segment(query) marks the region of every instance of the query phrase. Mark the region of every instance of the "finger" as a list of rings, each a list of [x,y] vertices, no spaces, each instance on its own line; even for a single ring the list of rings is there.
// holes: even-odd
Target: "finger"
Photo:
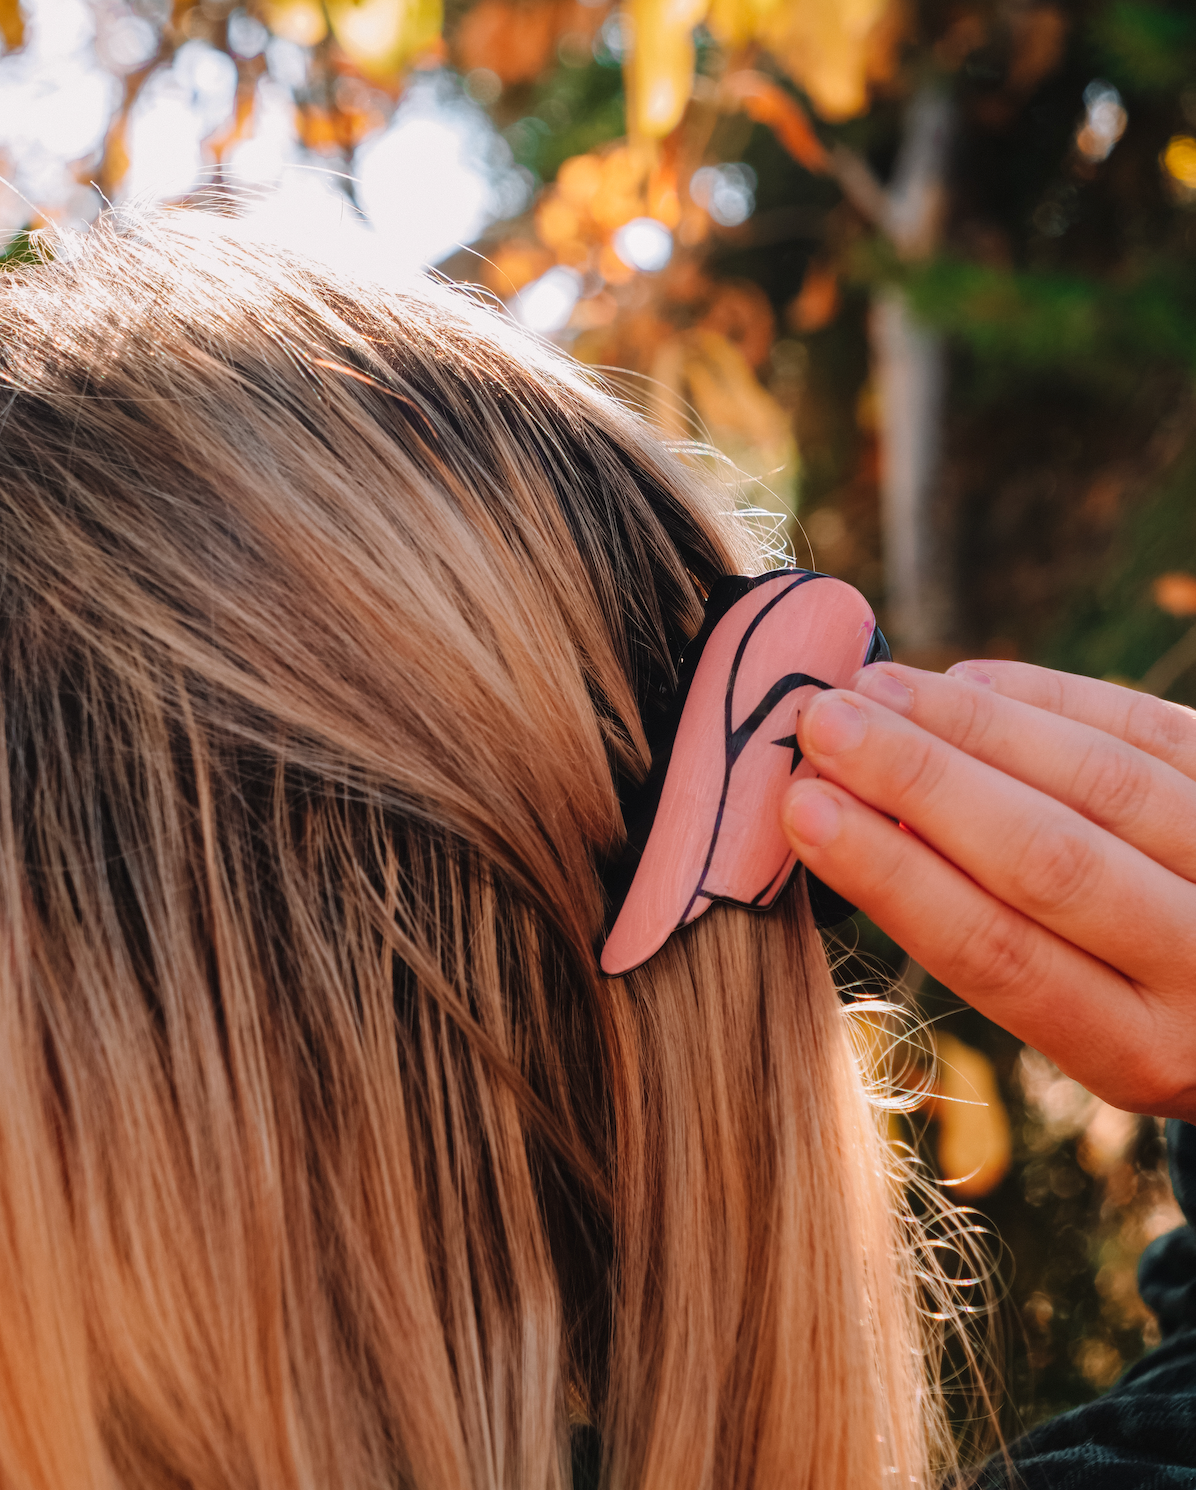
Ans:
[[[1002,695],[1084,723],[1118,737],[1196,780],[1196,711],[1120,685],[1022,663],[999,660],[977,660],[957,664],[948,674],[966,681],[985,683]]]
[[[1196,1029],[1180,1034],[1162,1062],[1158,1042],[1166,1015],[1114,970],[994,897],[922,841],[826,780],[805,780],[791,786],[782,809],[783,825],[793,848],[811,872],[857,905],[935,978],[993,1020],[1055,1061],[1063,1070],[1120,1108],[1157,1112],[1190,1110],[1193,1100],[1187,1073],[1196,1071]]]
[[[894,710],[962,751],[1053,797],[1186,879],[1196,881],[1196,782],[1166,762],[1096,727],[1001,694],[990,686],[978,686],[953,677],[893,664],[875,664],[856,674],[851,689]]]
[[[893,712],[855,694],[835,690],[817,695],[799,718],[798,739],[807,762],[871,806],[906,823],[940,853],[994,895],[1100,959],[1151,986],[1170,987],[1182,970],[1196,965],[1196,888],[1059,802],[959,750]]]

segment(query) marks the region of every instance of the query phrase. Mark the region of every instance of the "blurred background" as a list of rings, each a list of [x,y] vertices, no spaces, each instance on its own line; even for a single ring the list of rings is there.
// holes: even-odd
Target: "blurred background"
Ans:
[[[226,202],[264,234],[396,285],[426,269],[483,287],[521,321],[600,369],[672,439],[705,442],[724,458],[702,457],[779,547],[862,588],[903,660],[940,668],[966,656],[1017,657],[1096,675],[1196,704],[1196,8],[1182,0],[308,0],[0,0],[0,246],[9,265],[85,231],[104,203]],[[1112,1110],[955,1000],[861,917],[838,940],[844,989],[865,996],[896,985],[941,1058],[927,1101],[892,1123],[989,1229],[1007,1326],[1010,1430],[1093,1397],[1158,1337],[1134,1285],[1141,1247],[1177,1222],[1157,1124]]]

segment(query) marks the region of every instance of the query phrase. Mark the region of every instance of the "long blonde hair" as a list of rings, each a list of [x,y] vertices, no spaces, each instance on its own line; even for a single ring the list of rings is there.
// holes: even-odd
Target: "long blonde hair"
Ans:
[[[459,296],[372,290],[183,215],[94,230],[76,254],[6,275],[0,285],[0,699],[6,748],[0,771],[0,1480],[6,1487],[411,1487],[415,1490],[544,1490],[573,1484],[572,1445],[588,1424],[608,1487],[925,1487],[949,1454],[910,1237],[801,882],[767,918],[714,910],[634,975],[603,981],[593,952],[605,918],[600,870],[623,833],[616,785],[647,770],[643,714],[672,685],[672,658],[700,621],[700,588],[763,561],[745,533],[638,422],[559,358]]]

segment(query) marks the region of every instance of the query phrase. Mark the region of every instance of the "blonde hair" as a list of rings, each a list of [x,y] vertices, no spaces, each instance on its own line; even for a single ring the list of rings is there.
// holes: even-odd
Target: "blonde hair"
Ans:
[[[459,296],[383,294],[179,214],[126,229],[101,224],[74,257],[4,275],[0,290],[1,699],[6,750],[0,773],[0,1479],[9,1487],[568,1487],[577,1425],[596,1429],[609,1487],[867,1487],[929,1482],[950,1456],[913,1244],[800,881],[766,918],[714,910],[628,978],[601,980],[593,953],[605,918],[600,871],[623,833],[616,785],[647,770],[642,716],[672,683],[672,658],[700,621],[699,587],[762,561],[741,529],[639,423],[559,358]]]

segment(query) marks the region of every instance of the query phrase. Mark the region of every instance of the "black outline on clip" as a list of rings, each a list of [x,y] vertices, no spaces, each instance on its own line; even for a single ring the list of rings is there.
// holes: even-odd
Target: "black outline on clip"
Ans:
[[[727,760],[723,791],[707,861],[685,915],[702,892],[701,885],[713,856],[732,767],[751,735],[784,694],[809,684],[828,689],[831,685],[805,674],[792,674],[778,681],[747,721],[732,732],[730,721],[731,699],[737,666],[752,632],[766,613],[799,585],[814,579],[831,577],[817,571],[781,568],[756,577],[724,576],[715,582],[708,597],[703,624],[677,660],[677,692],[649,730],[652,767],[640,786],[625,782],[619,791],[627,837],[624,851],[608,865],[604,877],[609,907],[604,935],[608,934],[629,892],[653,825],[663,790],[681,717],[705,646],[714,629],[732,607],[760,584],[791,575],[795,580],[757,617],[743,637],[731,672],[726,701]],[[806,870],[807,891],[816,926],[835,927],[854,913],[856,908]],[[891,660],[891,650],[877,626],[863,665]],[[794,739],[794,769],[801,758]]]

